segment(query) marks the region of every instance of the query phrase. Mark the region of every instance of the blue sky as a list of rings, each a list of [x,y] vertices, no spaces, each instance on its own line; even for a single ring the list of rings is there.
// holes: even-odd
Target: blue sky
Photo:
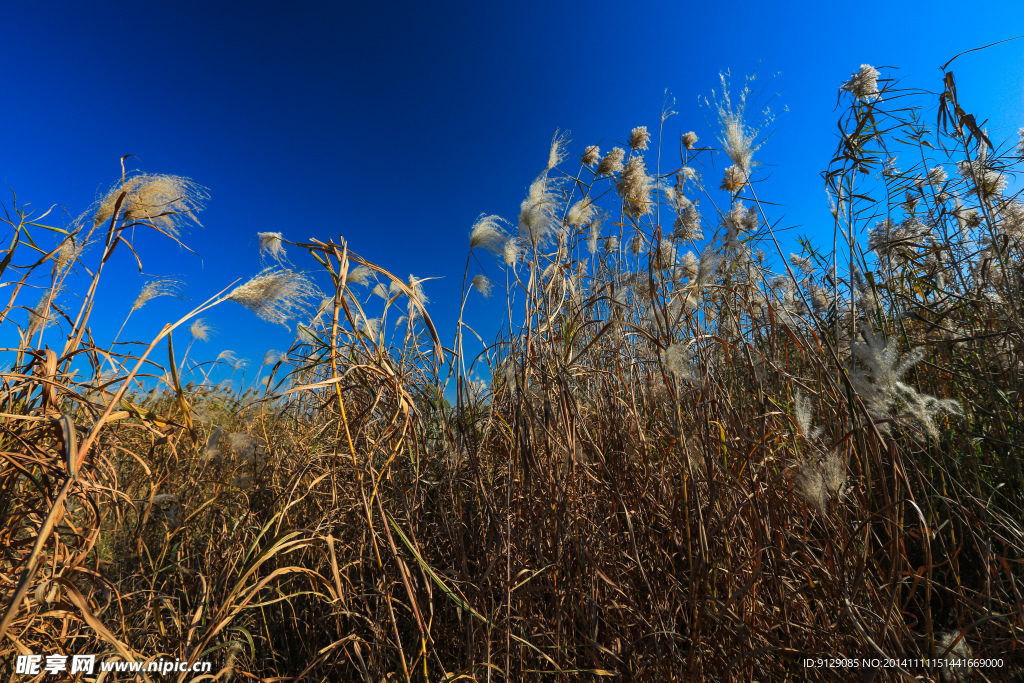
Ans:
[[[5,7],[0,76],[4,105],[0,120],[0,176],[39,211],[57,203],[77,216],[118,178],[120,155],[133,154],[129,167],[190,177],[210,189],[211,199],[198,227],[184,239],[201,260],[155,234],[137,240],[146,275],[140,275],[127,251],[114,259],[101,287],[93,330],[117,330],[143,284],[153,275],[185,278],[191,303],[160,298],[134,315],[121,339],[150,340],[163,323],[231,283],[259,271],[256,232],[277,230],[293,240],[346,238],[353,250],[402,276],[443,277],[425,284],[432,314],[446,342],[453,336],[470,226],[482,211],[514,220],[526,188],[545,163],[554,129],[571,130],[570,159],[592,143],[606,150],[640,124],[656,130],[666,87],[677,99],[677,114],[666,123],[665,171],[678,166],[677,135],[689,129],[712,141],[711,117],[696,102],[718,87],[718,72],[730,68],[736,85],[755,68],[775,98],[775,134],[761,152],[762,198],[779,204],[772,217],[825,245],[832,238],[820,174],[835,147],[836,89],[863,63],[900,66],[882,73],[913,86],[938,90],[941,64],[958,52],[1024,33],[1024,3],[988,2],[983,12],[968,11],[963,3],[750,3],[608,2],[564,3],[295,3],[18,3]],[[988,122],[992,140],[1005,140],[1024,124],[1024,39],[962,57],[953,65],[963,104]],[[295,335],[227,302],[206,316],[219,333],[192,355],[211,358],[225,348],[259,362],[267,348],[286,348]],[[473,296],[466,311],[479,331],[494,331],[501,319],[502,302]],[[13,328],[0,328],[2,346],[17,343]],[[297,265],[314,270],[317,263],[294,254]]]

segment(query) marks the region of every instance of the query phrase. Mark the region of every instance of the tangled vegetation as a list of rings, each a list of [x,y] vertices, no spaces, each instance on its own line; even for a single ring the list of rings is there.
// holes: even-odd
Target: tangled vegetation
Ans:
[[[568,172],[566,136],[555,135],[546,167],[532,183],[516,222],[484,215],[472,226],[463,289],[468,296],[505,296],[507,327],[476,356],[476,334],[462,316],[449,348],[432,322],[421,278],[401,278],[350,251],[344,239],[295,243],[280,233],[260,233],[261,253],[275,263],[240,286],[223,290],[147,342],[96,344],[89,324],[105,263],[148,228],[176,241],[206,201],[206,190],[184,177],[124,174],[111,192],[67,228],[48,227],[15,204],[5,219],[14,232],[1,261],[4,340],[20,336],[0,377],[0,660],[27,653],[94,654],[133,660],[213,660],[216,680],[486,681],[569,680],[690,681],[834,680],[837,671],[804,667],[805,657],[1002,658],[1004,667],[972,671],[913,664],[870,672],[864,680],[1008,680],[1024,671],[1024,484],[1020,444],[1024,443],[1024,207],[1009,190],[1024,144],[996,145],[959,100],[953,73],[946,70],[937,104],[864,66],[842,89],[839,145],[825,175],[836,239],[831,248],[784,255],[756,187],[766,115],[747,112],[747,90],[712,104],[722,129],[717,149],[682,133],[676,167],[665,174],[649,159],[652,134],[640,126],[609,152],[590,145]],[[204,341],[217,306],[239,302],[267,321],[301,320],[295,346],[264,358],[265,381],[241,390],[210,382],[211,369],[242,363],[228,353],[210,363],[195,362],[182,341]],[[179,282],[158,279],[145,288],[131,311],[161,295],[177,295]],[[74,310],[58,297],[73,272],[90,283]],[[332,284],[325,294],[291,262],[311,257]],[[33,237],[45,228],[61,238],[49,252]],[[471,265],[484,262],[499,278],[471,274]],[[659,123],[659,146],[671,111]]]

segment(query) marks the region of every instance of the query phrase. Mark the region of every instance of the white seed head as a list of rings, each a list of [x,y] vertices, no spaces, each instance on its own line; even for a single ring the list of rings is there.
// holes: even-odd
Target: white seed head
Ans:
[[[133,312],[141,308],[152,299],[161,296],[173,296],[177,298],[181,298],[180,292],[181,282],[173,279],[161,279],[150,281],[141,291],[134,303],[131,309]]]
[[[879,98],[880,96],[877,86],[877,80],[880,75],[878,71],[868,64],[862,64],[859,71],[853,74],[849,80],[841,86],[841,89],[852,93],[854,97],[863,102],[869,102]]]
[[[790,263],[801,271],[805,276],[810,276],[814,273],[813,263],[809,258],[805,258],[791,252],[790,257]]]
[[[746,174],[737,165],[731,165],[725,169],[723,179],[720,185],[720,189],[735,194],[739,192],[742,188],[748,184],[748,179]]]
[[[125,182],[116,184],[100,201],[94,217],[94,226],[98,227],[111,219],[118,198],[125,193],[118,218],[125,223],[140,222],[152,224],[173,237],[177,237],[181,228],[189,221],[200,224],[194,215],[205,207],[205,201],[209,199],[206,189],[187,178],[170,175],[150,174],[141,174],[128,178]]]
[[[286,259],[286,252],[283,245],[283,237],[281,232],[260,232],[256,234],[260,243],[260,255],[268,254],[273,258],[279,262]]]
[[[472,287],[482,294],[486,298],[490,298],[493,284],[489,278],[482,274],[477,274],[472,281]]]
[[[308,299],[319,292],[314,284],[302,273],[287,269],[267,268],[244,284],[234,289],[226,298],[241,304],[266,321],[286,325],[288,320],[308,311]]]
[[[534,247],[539,247],[549,240],[551,235],[557,227],[559,220],[556,215],[559,199],[551,187],[553,184],[544,174],[531,184],[527,197],[523,200],[519,217],[519,227],[521,237],[524,243]]]
[[[617,147],[609,151],[600,162],[597,169],[597,175],[609,175],[623,170],[623,163],[625,156],[625,150]]]
[[[698,140],[698,137],[695,132],[691,131],[686,133],[682,136],[682,142],[685,148],[692,151],[694,148],[694,146]]]
[[[650,196],[655,184],[653,178],[647,174],[643,158],[636,156],[629,159],[624,168],[616,185],[617,191],[626,204],[627,209],[634,218],[650,213],[655,205]]]
[[[692,353],[687,345],[683,343],[673,343],[665,350],[665,366],[673,375],[682,380],[693,382],[697,379],[693,371],[692,362],[693,358]]]
[[[628,142],[633,151],[645,150],[648,149],[648,143],[651,136],[645,125],[632,129]]]
[[[597,145],[587,146],[581,158],[581,164],[588,167],[592,166],[600,160],[600,150]]]
[[[566,153],[565,149],[569,141],[568,135],[568,131],[561,133],[556,130],[549,148],[549,159],[546,167],[548,171],[556,167],[565,159]]]
[[[589,198],[584,198],[572,205],[569,210],[566,219],[568,224],[577,228],[592,222],[595,214],[595,208],[592,202]]]
[[[209,340],[209,335],[213,328],[207,324],[203,318],[199,318],[194,321],[190,327],[190,333],[194,339],[205,342]]]
[[[472,226],[470,240],[470,249],[482,248],[489,252],[497,258],[502,256],[505,243],[510,238],[500,224],[503,220],[499,216],[482,214]]]
[[[346,279],[345,285],[356,284],[362,286],[368,286],[373,272],[372,270],[364,266],[360,266],[348,272]]]

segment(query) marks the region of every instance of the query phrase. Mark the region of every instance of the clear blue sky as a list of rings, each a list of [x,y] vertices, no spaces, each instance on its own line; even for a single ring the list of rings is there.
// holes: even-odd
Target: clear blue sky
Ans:
[[[202,255],[202,261],[156,234],[137,240],[146,274],[186,278],[193,304],[260,269],[255,232],[279,231],[292,240],[345,237],[353,250],[398,274],[445,278],[424,284],[444,340],[452,339],[470,225],[482,211],[515,220],[526,187],[544,164],[554,129],[572,130],[571,160],[592,143],[608,149],[638,124],[656,129],[665,88],[676,96],[679,115],[668,120],[663,169],[675,168],[678,132],[693,129],[707,142],[715,136],[696,100],[718,86],[718,71],[731,68],[736,84],[756,68],[763,78],[778,72],[775,135],[757,155],[770,179],[759,190],[760,197],[781,204],[773,216],[824,244],[832,238],[820,174],[834,149],[836,89],[863,63],[897,66],[906,85],[939,89],[939,65],[961,51],[1024,33],[1024,2],[989,2],[979,11],[961,2],[764,3],[598,2],[574,3],[136,3],[15,2],[5,7],[0,56],[0,176],[39,211],[58,203],[77,216],[119,176],[119,156],[133,153],[129,167],[190,177],[210,189],[209,207],[185,242]],[[962,57],[954,65],[963,104],[989,123],[990,137],[1005,140],[1024,124],[1024,44],[1021,40]],[[287,348],[294,335],[228,302],[206,316],[219,333],[197,353],[208,358],[229,347],[258,366],[266,348]],[[145,280],[124,251],[105,275],[94,326],[116,331]],[[133,317],[122,339],[150,340],[172,313],[186,312],[190,303],[158,298]],[[467,314],[484,332],[496,330],[503,304],[473,296]],[[13,329],[3,326],[0,344],[16,342]],[[294,253],[296,264],[312,269],[318,264]]]

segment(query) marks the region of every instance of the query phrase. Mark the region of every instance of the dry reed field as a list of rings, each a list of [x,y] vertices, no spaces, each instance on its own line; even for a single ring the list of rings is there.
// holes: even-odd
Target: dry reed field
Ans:
[[[483,214],[470,229],[462,302],[484,295],[507,316],[499,339],[483,340],[461,313],[454,334],[435,328],[425,292],[428,278],[400,277],[350,250],[345,238],[260,233],[265,270],[216,294],[148,339],[98,344],[89,325],[105,264],[112,258],[137,260],[133,240],[180,241],[209,196],[187,177],[125,172],[98,203],[62,229],[7,202],[8,244],[0,259],[5,367],[0,375],[0,663],[13,681],[64,680],[50,673],[15,674],[17,656],[94,654],[101,660],[213,662],[211,672],[63,674],[73,680],[278,681],[1003,681],[1024,677],[1024,402],[1024,206],[1011,191],[1024,140],[991,140],[979,114],[969,114],[948,68],[935,93],[905,88],[866,64],[839,91],[838,147],[823,174],[836,241],[825,251],[804,240],[802,253],[785,254],[758,181],[770,113],[747,110],[752,91],[724,86],[709,107],[721,130],[715,141],[688,132],[660,144],[675,121],[667,106],[657,127],[636,127],[619,146],[578,148],[557,133],[515,221]],[[210,379],[240,363],[230,352],[210,362],[196,360],[220,308],[234,302],[267,321],[300,323],[296,344],[264,358],[267,381],[237,388]],[[181,282],[151,281],[131,311],[180,292]],[[830,658],[891,664],[811,665]],[[88,287],[68,296],[72,280]]]

